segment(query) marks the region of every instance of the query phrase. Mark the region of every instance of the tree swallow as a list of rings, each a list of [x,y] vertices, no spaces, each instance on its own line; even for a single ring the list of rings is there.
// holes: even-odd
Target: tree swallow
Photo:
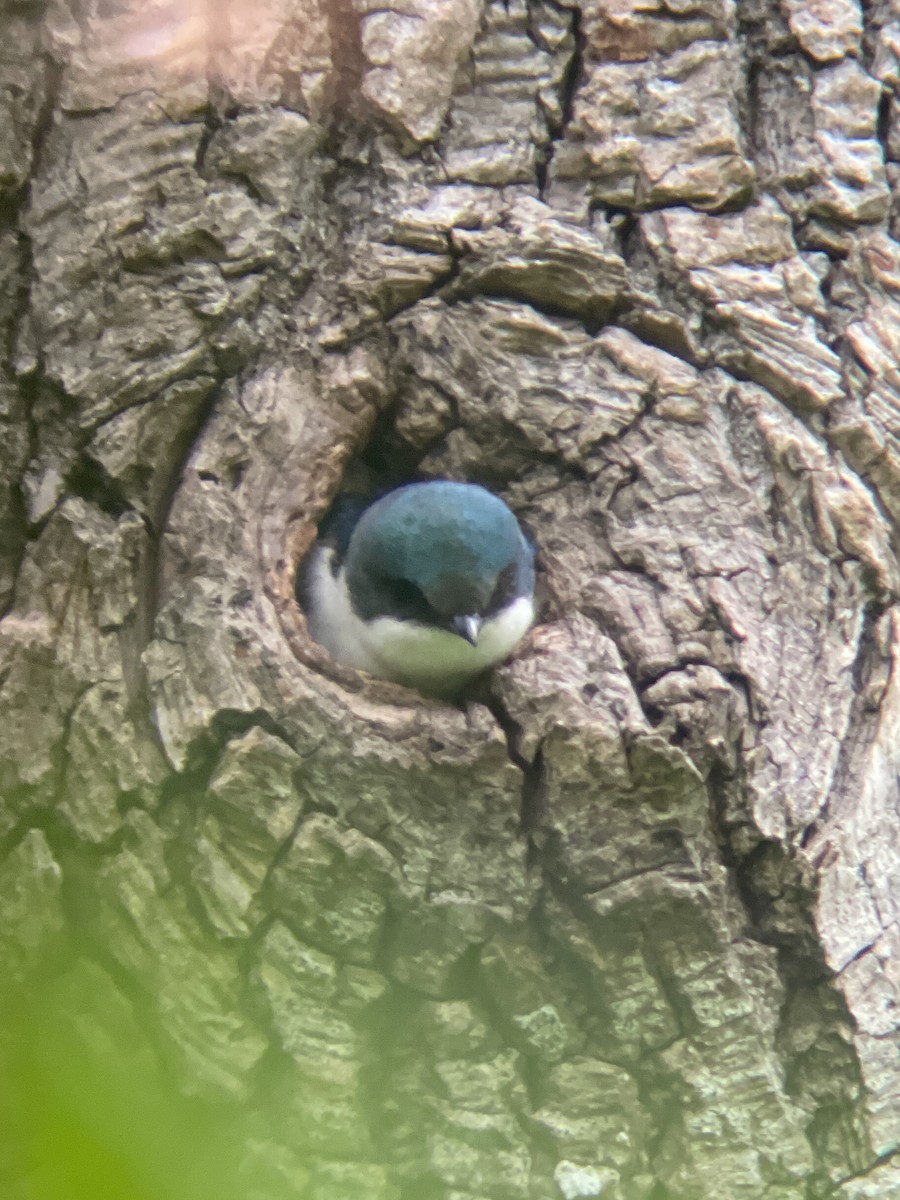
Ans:
[[[307,562],[304,589],[310,632],[338,661],[434,695],[452,696],[477,674],[506,658],[534,621],[534,549],[526,539],[513,513],[501,499],[478,485],[437,480],[399,487],[361,511],[335,510]]]

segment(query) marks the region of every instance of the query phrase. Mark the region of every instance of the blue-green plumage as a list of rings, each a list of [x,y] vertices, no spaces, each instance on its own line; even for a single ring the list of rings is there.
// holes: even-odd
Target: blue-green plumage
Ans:
[[[368,507],[356,521],[344,511],[333,526],[337,547],[319,546],[312,557],[306,581],[311,633],[341,661],[428,691],[452,691],[475,674],[505,657],[527,630],[534,617],[534,553],[510,508],[498,497],[477,485],[439,481],[400,487]]]

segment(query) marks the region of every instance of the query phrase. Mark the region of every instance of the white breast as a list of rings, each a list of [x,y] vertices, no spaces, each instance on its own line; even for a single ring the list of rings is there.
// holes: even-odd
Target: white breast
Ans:
[[[475,647],[459,636],[414,622],[382,617],[366,624],[352,610],[342,570],[336,579],[330,570],[334,551],[322,546],[311,565],[308,583],[310,633],[339,661],[375,675],[429,691],[448,692],[461,686],[470,678],[504,659],[529,629],[535,617],[533,600],[522,597],[484,624]]]
[[[363,641],[366,626],[353,611],[342,571],[335,577],[331,568],[335,550],[321,545],[314,550],[307,577],[308,603],[308,624],[312,637],[327,649],[336,660],[356,668],[379,674],[378,661],[368,652]]]
[[[457,635],[415,623],[381,616],[364,629],[364,645],[381,668],[373,673],[428,690],[449,690],[504,659],[529,629],[534,619],[534,605],[530,599],[521,598],[483,625],[477,644],[473,646]]]

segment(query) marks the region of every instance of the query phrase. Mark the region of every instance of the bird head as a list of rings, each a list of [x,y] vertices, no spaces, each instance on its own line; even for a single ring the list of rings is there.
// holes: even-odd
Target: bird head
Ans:
[[[517,597],[532,594],[534,582],[534,554],[513,513],[501,499],[478,485],[438,481],[400,487],[369,507],[353,530],[346,556],[346,577],[353,607],[365,621],[384,615],[442,628],[476,644],[482,623]]]

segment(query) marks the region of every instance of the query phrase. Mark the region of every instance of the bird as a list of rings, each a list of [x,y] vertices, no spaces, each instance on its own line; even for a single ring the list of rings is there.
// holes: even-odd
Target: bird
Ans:
[[[399,486],[368,505],[353,496],[334,506],[307,561],[302,586],[310,635],[339,662],[434,696],[451,697],[484,671],[507,657],[535,620],[535,548],[525,536],[515,515],[501,498],[478,484],[436,480]]]

